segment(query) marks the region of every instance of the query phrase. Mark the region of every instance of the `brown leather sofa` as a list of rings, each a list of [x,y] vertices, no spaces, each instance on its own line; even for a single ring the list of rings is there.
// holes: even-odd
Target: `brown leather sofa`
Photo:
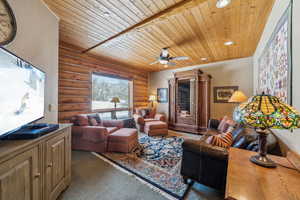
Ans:
[[[137,126],[140,132],[144,132],[145,124],[145,123],[155,121],[159,121],[166,122],[166,117],[164,114],[160,114],[156,113],[156,109],[155,108],[141,107],[140,108],[136,108],[133,116],[135,120]]]
[[[221,191],[225,190],[227,170],[228,156],[228,149],[214,146],[205,142],[205,140],[210,136],[206,135],[200,141],[192,140],[185,140],[182,145],[183,149],[183,153],[181,170],[181,174],[186,182],[189,179],[196,181],[202,184],[216,189]],[[240,148],[249,150],[254,151],[258,151],[258,134],[254,130],[240,126],[238,126],[232,131],[233,137],[233,142],[232,147]],[[268,134],[267,141],[268,153],[276,155],[281,155],[280,149],[276,138],[272,134]],[[210,120],[209,125],[209,135],[218,133],[221,130],[218,130],[220,121],[216,120]],[[240,167],[244,167],[242,162]]]
[[[73,122],[72,131],[72,149],[77,150],[81,150],[99,152],[113,151],[122,152],[128,152],[132,150],[138,143],[138,139],[137,130],[132,128],[124,128],[123,120],[101,120],[97,114],[81,114],[73,117],[71,121]]]

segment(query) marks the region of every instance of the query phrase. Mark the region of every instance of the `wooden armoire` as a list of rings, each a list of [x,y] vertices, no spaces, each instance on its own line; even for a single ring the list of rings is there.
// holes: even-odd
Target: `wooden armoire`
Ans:
[[[169,80],[169,129],[199,134],[203,133],[207,129],[208,121],[210,117],[210,102],[211,80],[211,75],[205,73],[198,69],[193,70],[174,73],[174,78]]]

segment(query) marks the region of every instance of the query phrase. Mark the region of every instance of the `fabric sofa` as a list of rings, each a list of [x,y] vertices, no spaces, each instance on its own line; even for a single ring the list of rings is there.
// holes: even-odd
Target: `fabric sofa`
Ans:
[[[156,109],[155,108],[141,107],[140,108],[136,108],[133,116],[135,120],[137,127],[141,133],[145,131],[145,125],[147,122],[151,122],[156,121],[166,122],[166,117],[164,114],[160,114],[156,113]]]
[[[208,133],[199,140],[185,140],[183,144],[182,143],[183,153],[181,170],[181,174],[187,183],[187,179],[191,179],[200,183],[207,186],[214,188],[221,191],[224,191],[226,183],[226,179],[228,158],[228,149],[210,145],[205,141],[210,135],[217,134],[221,132],[220,127],[220,120],[210,120]],[[245,149],[252,151],[258,151],[258,134],[254,130],[240,126],[238,126],[232,131],[233,141],[232,147],[240,148]],[[267,141],[268,153],[277,155],[281,155],[280,149],[276,138],[272,134],[268,134]],[[223,126],[227,126],[226,124]]]
[[[120,120],[101,120],[97,114],[82,114],[74,116],[71,120],[73,124],[72,129],[72,149],[77,150],[81,150],[99,152],[113,151],[124,152],[128,152],[137,145],[138,139],[137,130],[132,128],[124,128],[124,121]]]

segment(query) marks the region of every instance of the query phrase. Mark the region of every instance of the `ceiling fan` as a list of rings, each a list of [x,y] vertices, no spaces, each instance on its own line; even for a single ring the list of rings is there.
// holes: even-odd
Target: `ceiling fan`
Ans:
[[[172,61],[187,60],[190,58],[186,56],[171,57],[169,53],[168,48],[163,48],[161,51],[160,55],[155,62],[150,63],[150,65],[151,65],[159,63],[165,66],[166,69],[169,66],[174,66],[177,64],[173,62],[169,62]]]

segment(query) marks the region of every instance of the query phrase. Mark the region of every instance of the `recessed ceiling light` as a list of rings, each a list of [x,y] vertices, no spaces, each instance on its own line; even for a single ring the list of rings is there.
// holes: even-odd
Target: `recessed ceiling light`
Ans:
[[[110,17],[110,13],[106,11],[101,14],[103,17]]]
[[[200,59],[203,61],[205,61],[209,59],[204,57]]]
[[[216,7],[219,8],[223,8],[227,6],[231,3],[231,0],[218,0],[216,4]]]
[[[229,46],[234,44],[234,42],[232,41],[226,41],[224,44],[224,45]]]

